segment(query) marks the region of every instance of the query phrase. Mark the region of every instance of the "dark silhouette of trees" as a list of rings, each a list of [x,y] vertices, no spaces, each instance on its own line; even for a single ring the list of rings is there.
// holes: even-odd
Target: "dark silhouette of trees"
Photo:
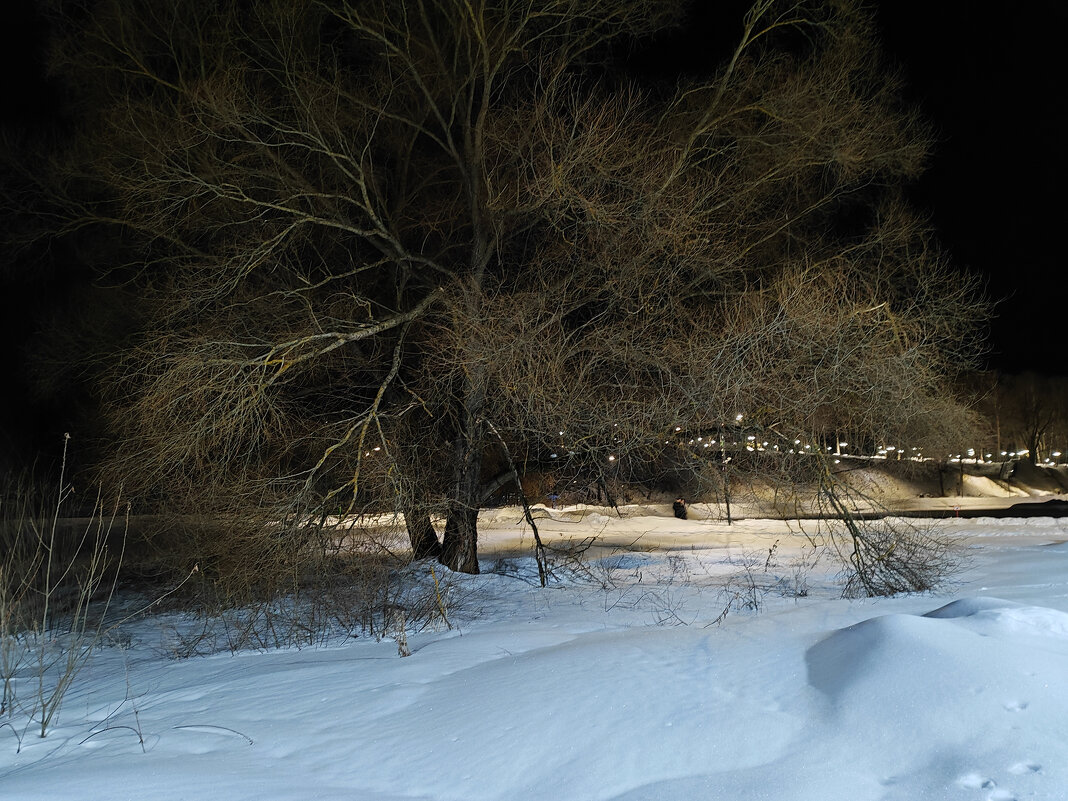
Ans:
[[[182,513],[237,514],[296,544],[329,513],[403,511],[416,556],[436,556],[453,569],[477,572],[477,513],[489,494],[515,479],[513,455],[546,453],[567,433],[574,458],[592,466],[655,453],[672,429],[714,430],[740,413],[780,438],[845,430],[916,443],[960,414],[944,379],[971,362],[984,304],[898,199],[897,187],[921,172],[928,147],[925,128],[899,98],[897,77],[880,59],[867,18],[851,2],[756,2],[740,23],[739,45],[709,81],[646,86],[611,63],[618,40],[652,35],[680,19],[681,5],[665,0],[410,0],[231,2],[106,0],[56,3],[54,66],[82,102],[79,135],[41,180],[36,206],[56,235],[101,228],[109,234],[101,275],[139,297],[140,331],[111,362],[103,383],[113,413],[107,474],[122,477],[138,498]],[[440,544],[431,519],[446,520]]]
[[[1024,458],[1034,464],[1050,457],[1059,444],[1063,447],[1067,441],[1064,434],[1068,417],[1068,378],[1042,375],[1030,371],[1018,374],[1002,374],[997,376],[993,387],[994,397],[987,401],[987,406],[995,408],[997,415],[996,422],[1005,450],[1019,454],[1025,450]]]

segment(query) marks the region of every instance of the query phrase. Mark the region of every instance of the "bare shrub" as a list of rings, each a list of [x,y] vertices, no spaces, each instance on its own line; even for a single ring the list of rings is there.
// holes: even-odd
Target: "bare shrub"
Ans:
[[[287,583],[277,570],[271,583],[241,583],[241,594],[234,593],[235,584],[231,580],[215,582],[209,577],[192,584],[183,604],[194,609],[202,622],[193,630],[168,625],[163,633],[164,649],[177,659],[223,652],[321,646],[334,638],[360,636],[406,638],[408,633],[436,627],[451,628],[450,613],[464,605],[464,594],[457,589],[450,573],[424,560],[412,562],[407,553],[387,547],[382,532],[373,533],[351,524],[334,530],[337,537],[324,556],[297,563],[301,570],[289,574]]]
[[[128,517],[120,522],[118,502],[108,510],[98,495],[88,519],[69,527],[61,525],[61,515],[74,490],[65,481],[67,435],[64,445],[64,457],[57,487],[46,503],[30,483],[19,484],[7,491],[0,522],[3,555],[0,559],[0,679],[2,686],[0,713],[24,718],[26,730],[33,725],[41,738],[47,735],[69,691],[107,631],[106,617],[113,599],[125,545]],[[20,671],[29,674],[26,680],[15,678]]]
[[[873,597],[934,590],[962,568],[963,558],[960,548],[948,533],[940,529],[936,521],[916,521],[888,516],[875,501],[839,481],[825,460],[820,487],[820,501],[829,519],[827,530],[829,544],[846,566],[843,576],[845,597]],[[861,508],[876,510],[866,516],[859,512]]]
[[[759,612],[763,605],[763,599],[772,590],[772,584],[767,579],[767,572],[770,565],[771,553],[766,556],[755,552],[747,551],[738,558],[730,558],[728,562],[741,568],[728,576],[720,591],[720,600],[723,604],[721,611],[707,626],[715,625],[722,622],[732,611],[742,610],[752,612]]]
[[[846,596],[879,596],[936,589],[962,568],[962,554],[952,538],[935,520],[912,520],[893,516],[878,499],[866,493],[859,482],[846,481],[849,469],[837,462],[824,446],[814,447],[790,440],[780,449],[737,453],[735,486],[740,490],[747,482],[760,483],[763,496],[753,500],[764,512],[785,518],[814,519],[803,527],[813,552],[792,568],[792,576],[778,578],[780,593],[801,597],[807,593],[807,562],[828,551],[844,565],[842,577]],[[752,595],[749,581],[741,581],[745,604]],[[762,573],[767,573],[775,557],[771,553]],[[706,469],[714,471],[720,469],[713,459]],[[745,568],[750,575],[756,571],[755,563]],[[944,436],[947,432],[939,429],[930,436]],[[902,470],[907,470],[910,463],[902,462]]]

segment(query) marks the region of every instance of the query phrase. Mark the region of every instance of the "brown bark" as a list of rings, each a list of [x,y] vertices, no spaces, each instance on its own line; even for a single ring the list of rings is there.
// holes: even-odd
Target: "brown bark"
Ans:
[[[478,509],[454,500],[450,502],[441,554],[438,561],[455,571],[473,574],[480,573],[477,555],[477,525]]]
[[[404,510],[405,521],[412,548],[413,559],[436,558],[440,557],[442,549],[428,513],[412,505]]]
[[[485,367],[477,363],[469,368],[463,382],[458,424],[453,446],[454,484],[449,498],[446,524],[440,561],[451,569],[476,575],[479,571],[477,556],[477,519],[482,500],[481,471],[482,452],[480,414],[485,402],[484,385]]]

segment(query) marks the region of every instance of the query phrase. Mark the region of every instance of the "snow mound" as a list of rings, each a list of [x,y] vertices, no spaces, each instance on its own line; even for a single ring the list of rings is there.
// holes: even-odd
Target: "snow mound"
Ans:
[[[964,475],[963,481],[964,494],[971,497],[1017,497],[1022,496],[1026,497],[1028,493],[1022,490],[1000,484],[992,478],[986,476]]]
[[[1000,599],[980,597],[956,600],[921,616],[897,614],[876,617],[837,631],[810,648],[805,656],[811,685],[837,701],[851,694],[855,686],[875,697],[903,691],[915,698],[925,697],[936,706],[944,705],[948,677],[955,677],[952,683],[958,687],[962,681],[979,686],[997,682],[997,673],[1008,675],[1034,674],[1032,668],[1036,645],[1032,637],[1044,637],[1061,673],[1068,676],[1068,613],[1047,607],[1025,606]],[[892,664],[907,668],[890,675],[885,668]]]
[[[910,475],[903,475],[898,471],[894,471],[884,465],[872,465],[867,467],[858,468],[852,467],[841,474],[841,478],[849,484],[855,491],[879,501],[912,497],[937,495],[939,491],[938,481],[933,476],[917,471]]]
[[[983,597],[958,599],[925,614],[924,617],[931,618],[958,618],[971,616],[988,610],[1019,606],[1015,603],[995,598]]]
[[[806,650],[808,682],[823,698],[828,709],[825,721],[835,727],[826,744],[832,754],[857,742],[866,742],[865,765],[877,774],[891,777],[876,799],[948,798],[963,788],[994,791],[988,798],[1018,798],[1021,791],[1037,792],[1042,763],[1029,757],[1047,742],[1064,742],[1068,700],[1063,678],[1068,672],[1068,614],[1058,610],[980,597],[960,599],[923,615],[895,614],[879,616],[836,631]],[[936,753],[918,746],[918,740],[930,737],[941,743]],[[995,764],[1016,753],[1016,762]],[[1011,780],[1012,793],[1000,794]]]
[[[835,632],[810,648],[806,654],[809,683],[839,704],[850,697],[872,692],[875,697],[889,693],[909,692],[909,687],[918,677],[916,663],[922,663],[921,672],[928,673],[928,667],[938,666],[955,673],[955,651],[945,649],[947,632],[944,624],[912,615],[893,614],[872,618]],[[883,666],[900,663],[909,665],[908,678],[887,674]]]
[[[973,630],[985,636],[993,636],[1000,632],[1012,632],[1037,634],[1068,639],[1068,613],[1044,607],[1027,606],[991,598],[974,598],[958,600],[925,614],[926,618],[956,619]]]

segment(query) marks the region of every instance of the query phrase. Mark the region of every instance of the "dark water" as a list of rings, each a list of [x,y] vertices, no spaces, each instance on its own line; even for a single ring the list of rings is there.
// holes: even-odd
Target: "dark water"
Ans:
[[[966,514],[963,509],[960,513],[960,517],[982,517],[1005,518],[1034,517],[1068,517],[1068,500],[1052,499],[1044,502],[1028,502],[1018,503],[1005,509],[987,510],[972,510]]]
[[[944,510],[916,511],[901,515],[907,517],[938,518],[954,517],[969,518],[1014,518],[1047,517],[1055,518],[1068,517],[1068,500],[1052,499],[1044,502],[1021,502],[1006,508],[974,509],[964,508],[957,510]]]

